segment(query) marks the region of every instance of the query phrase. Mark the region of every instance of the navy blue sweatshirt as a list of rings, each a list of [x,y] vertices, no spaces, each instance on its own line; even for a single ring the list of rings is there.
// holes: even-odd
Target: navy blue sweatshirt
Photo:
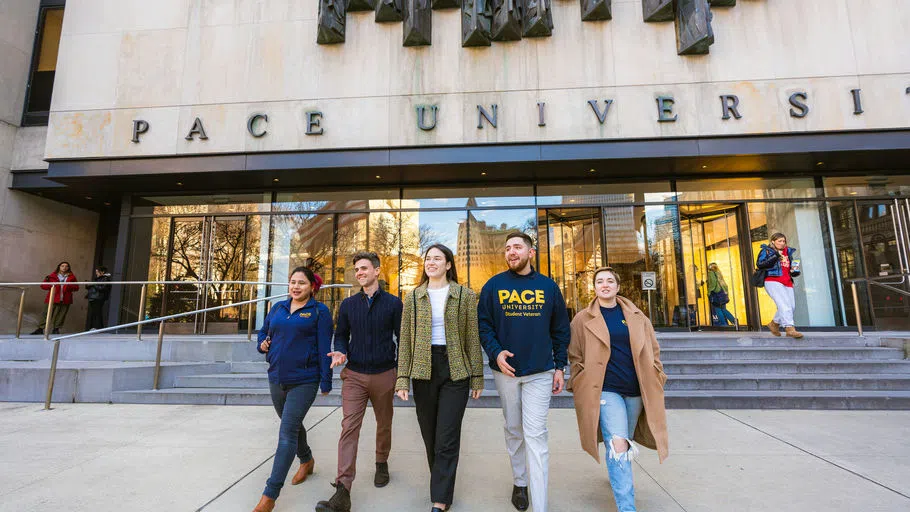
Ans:
[[[641,395],[639,382],[637,378],[631,346],[628,326],[621,308],[618,304],[611,308],[599,307],[609,332],[611,352],[605,373],[603,390],[612,392],[629,397],[636,397]]]
[[[515,369],[515,376],[529,375],[567,366],[567,349],[570,339],[570,324],[564,300],[556,282],[532,269],[529,275],[520,275],[509,270],[492,277],[484,286],[480,295],[478,307],[478,320],[481,343],[489,358],[490,367],[499,372],[496,358],[502,350],[507,350],[515,355],[506,362]]]
[[[270,384],[288,384],[319,383],[322,391],[328,393],[332,388],[331,358],[326,355],[331,352],[332,328],[332,316],[328,307],[312,298],[302,307],[290,313],[291,298],[274,305],[265,319],[263,325],[258,334],[256,349],[261,353],[260,345],[267,337],[271,338],[269,350],[265,354],[269,364],[268,375]]]
[[[402,301],[397,297],[379,288],[371,299],[362,291],[344,300],[339,308],[335,338],[335,350],[347,355],[347,369],[365,374],[375,374],[384,372],[397,367],[397,341],[399,337],[402,309]]]

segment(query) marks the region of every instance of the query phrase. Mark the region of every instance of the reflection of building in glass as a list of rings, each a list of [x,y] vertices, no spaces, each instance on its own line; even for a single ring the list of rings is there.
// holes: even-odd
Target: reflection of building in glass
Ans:
[[[505,269],[503,250],[505,243],[505,236],[516,229],[505,223],[495,226],[489,225],[486,221],[478,220],[470,210],[467,215],[467,220],[459,223],[457,237],[457,252],[455,256],[456,266],[459,275],[466,281],[468,267],[470,263],[470,287],[478,289],[492,276]],[[470,252],[470,261],[468,256]]]

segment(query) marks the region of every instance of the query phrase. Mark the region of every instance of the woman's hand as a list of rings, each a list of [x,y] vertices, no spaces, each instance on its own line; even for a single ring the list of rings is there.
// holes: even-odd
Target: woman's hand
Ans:
[[[345,354],[340,352],[334,351],[327,354],[332,360],[329,368],[335,368],[335,367],[346,363],[347,359]]]
[[[269,351],[270,343],[270,338],[266,338],[260,345],[259,347],[262,352],[267,352]]]
[[[471,398],[475,400],[479,399],[482,393],[482,390],[471,390]]]
[[[404,401],[407,401],[409,396],[409,391],[407,390],[398,390],[396,393],[399,398]]]

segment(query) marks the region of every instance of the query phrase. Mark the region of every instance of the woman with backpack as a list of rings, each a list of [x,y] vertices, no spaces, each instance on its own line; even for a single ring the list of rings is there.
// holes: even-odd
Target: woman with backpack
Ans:
[[[405,297],[402,315],[396,390],[399,399],[407,400],[412,383],[417,416],[431,472],[430,489],[433,512],[443,512],[452,504],[460,449],[461,427],[469,396],[478,400],[484,387],[483,360],[478,330],[477,297],[473,291],[458,284],[453,252],[444,245],[434,244],[425,251],[423,276],[418,287]]]
[[[776,305],[777,310],[772,320],[767,326],[774,336],[781,336],[781,327],[789,338],[802,338],[803,334],[795,329],[794,322],[795,296],[793,286],[795,277],[800,276],[800,261],[795,257],[796,249],[788,246],[786,236],[779,232],[773,234],[769,240],[769,244],[762,244],[756,263],[759,272],[764,272],[764,288]]]
[[[707,288],[712,309],[712,324],[716,326],[721,326],[736,325],[736,318],[727,310],[726,305],[729,301],[728,286],[717,264],[713,262],[708,265],[707,282]]]

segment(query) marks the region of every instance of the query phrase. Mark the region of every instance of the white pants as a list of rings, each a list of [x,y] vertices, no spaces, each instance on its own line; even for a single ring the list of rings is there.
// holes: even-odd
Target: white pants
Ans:
[[[546,512],[548,496],[548,471],[549,459],[547,422],[554,371],[550,371],[519,377],[509,377],[497,371],[493,372],[503,411],[505,422],[504,430],[507,449],[510,455],[514,486],[529,487],[530,504],[532,512]]]
[[[773,321],[783,327],[790,327],[794,326],[794,321],[793,316],[795,305],[795,297],[793,287],[788,287],[780,283],[773,281],[765,281],[765,289],[776,305],[777,311],[774,316]]]

